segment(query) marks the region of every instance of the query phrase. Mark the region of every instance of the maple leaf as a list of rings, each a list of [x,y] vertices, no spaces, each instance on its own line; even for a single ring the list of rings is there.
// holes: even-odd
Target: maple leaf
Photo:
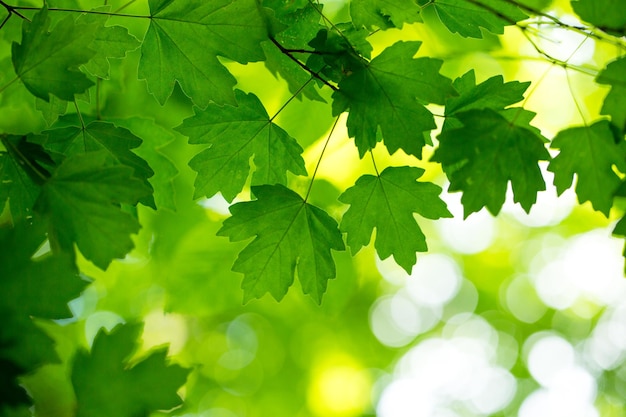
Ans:
[[[233,266],[233,271],[239,272],[245,275],[242,285],[246,302],[255,297],[260,298],[268,291],[277,301],[281,300],[293,282],[296,267],[303,292],[310,295],[320,304],[327,285],[327,281],[335,277],[335,266],[331,254],[331,249],[338,251],[346,249],[336,223],[325,211],[307,203],[297,194],[282,185],[263,185],[250,187],[257,200],[233,204],[230,208],[231,217],[225,220],[222,227],[218,232],[218,236],[228,236],[231,241],[240,241],[256,236],[254,240],[242,250]]]
[[[137,233],[140,227],[136,219],[121,209],[120,203],[135,205],[141,197],[145,196],[149,191],[144,184],[133,176],[133,169],[127,166],[116,164],[105,152],[90,152],[71,156],[65,159],[52,176],[44,185],[34,210],[50,220],[50,238],[63,249],[72,250],[74,242],[86,258],[90,260],[101,269],[105,269],[113,259],[123,257],[134,246],[129,234]]]
[[[452,216],[445,203],[438,197],[442,189],[435,184],[416,181],[425,172],[421,168],[404,166],[406,167],[388,167],[379,176],[365,175],[359,178],[353,187],[346,190],[338,199],[342,202],[351,205],[343,217],[340,227],[341,231],[347,233],[347,242],[354,254],[369,243],[373,229],[376,228],[376,249],[380,258],[384,259],[392,255],[398,264],[409,273],[416,261],[416,252],[423,252],[427,250],[426,239],[412,213],[416,213],[426,218],[433,219]]]
[[[147,194],[141,198],[140,202],[151,207],[156,208],[152,192],[152,188],[148,180],[155,173],[145,160],[131,151],[137,148],[143,143],[141,139],[125,128],[116,126],[110,122],[93,121],[82,127],[79,121],[71,118],[62,118],[60,125],[71,124],[70,126],[47,130],[41,135],[45,138],[44,147],[48,150],[65,156],[78,155],[90,152],[103,151],[114,160],[133,169],[135,177],[141,180],[146,188]]]
[[[504,33],[504,26],[513,25],[518,21],[526,19],[528,16],[519,9],[514,3],[507,0],[433,0],[428,4],[434,7],[441,21],[451,32],[456,33],[464,37],[483,38],[481,27],[486,29],[493,33],[500,34]]]
[[[139,77],[147,81],[149,89],[163,105],[171,93],[176,81],[197,106],[204,108],[212,101],[221,104],[237,105],[231,88],[237,83],[235,79],[217,58],[218,55],[242,63],[263,60],[264,56],[260,43],[268,38],[264,14],[256,0],[214,0],[209,2],[202,0],[179,1],[165,0],[149,0],[151,14],[150,25],[143,41],[139,66]]]
[[[558,133],[551,143],[551,148],[560,149],[559,154],[550,162],[548,170],[554,173],[554,183],[558,193],[562,193],[572,185],[574,173],[577,177],[576,192],[580,203],[590,201],[594,209],[598,210],[608,216],[613,200],[613,195],[620,183],[620,178],[613,170],[614,165],[622,172],[626,172],[626,152],[616,142],[609,121],[601,120],[590,126],[569,128]]]
[[[32,94],[48,102],[50,93],[66,101],[74,100],[75,95],[85,92],[93,83],[77,67],[88,62],[97,52],[90,48],[99,25],[92,24],[77,23],[70,15],[61,20],[49,31],[50,22],[47,6],[34,15],[31,22],[25,20],[23,24],[21,45],[15,42],[12,45],[12,58],[15,71],[26,87]]]
[[[424,133],[436,127],[432,114],[422,103],[426,102],[443,104],[447,97],[455,94],[450,79],[438,74],[443,61],[429,58],[413,58],[421,44],[418,40],[411,42],[398,42],[387,48],[370,62],[357,69],[339,83],[339,90],[333,93],[333,114],[337,115],[349,108],[347,123],[349,136],[354,138],[361,157],[369,150],[374,148],[379,139],[377,134],[380,129],[384,143],[391,154],[400,149],[407,153],[421,158],[422,149],[425,144]]]
[[[398,28],[402,28],[404,23],[409,23],[422,22],[421,15],[421,9],[414,0],[352,0],[350,3],[350,12],[353,22],[356,27],[365,27],[369,29],[380,28],[378,29]]]
[[[622,36],[626,34],[626,15],[621,12],[624,5],[621,0],[579,0],[570,2],[573,9],[583,20],[592,24],[598,28],[616,36]]]
[[[122,26],[117,25],[113,26],[105,26],[110,16],[103,14],[82,14],[77,22],[88,24],[97,24],[97,30],[91,48],[97,52],[83,67],[86,71],[95,76],[105,79],[109,79],[109,68],[110,70],[109,58],[124,58],[127,52],[137,49],[141,43],[132,35],[128,33],[128,29]],[[101,12],[108,12],[111,8],[107,6],[94,10]]]
[[[513,189],[514,201],[519,202],[527,213],[536,201],[536,193],[546,189],[538,164],[538,160],[549,160],[550,156],[544,146],[544,139],[529,126],[525,127],[490,109],[465,111],[456,115],[463,127],[446,130],[439,135],[439,145],[431,160],[441,163],[450,181],[449,191],[463,191],[462,200],[465,217],[485,206],[494,215],[499,212],[504,202],[509,180]],[[520,109],[509,109],[518,114]]]
[[[613,124],[623,133],[626,129],[626,79],[624,75],[626,72],[626,58],[623,57],[609,63],[604,70],[599,73],[596,79],[597,83],[611,85],[611,89],[605,98],[601,111],[601,114],[609,115]]]
[[[210,144],[211,146],[194,156],[189,165],[197,173],[194,198],[201,196],[209,197],[219,192],[230,202],[242,190],[250,171],[250,158],[254,156],[255,170],[252,179],[252,185],[267,184],[286,184],[286,170],[298,175],[307,175],[301,154],[303,150],[296,141],[270,119],[261,102],[254,94],[235,90],[235,96],[239,105],[238,107],[211,105],[204,110],[195,109],[195,116],[186,119],[176,130],[189,137],[190,144]]]
[[[115,327],[110,333],[100,330],[94,339],[90,354],[80,349],[74,359],[71,377],[77,400],[77,417],[108,417],[112,416],[131,417],[147,415],[156,410],[170,409],[181,404],[181,400],[176,391],[185,383],[189,370],[176,365],[167,364],[167,347],[152,351],[138,362],[133,364],[128,361],[136,348],[136,341],[143,326],[136,324],[123,324]]]

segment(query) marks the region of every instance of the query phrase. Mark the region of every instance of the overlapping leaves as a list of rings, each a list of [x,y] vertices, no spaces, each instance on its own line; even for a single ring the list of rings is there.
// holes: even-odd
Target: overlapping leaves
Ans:
[[[49,180],[44,184],[34,209],[48,220],[50,239],[64,249],[71,251],[75,243],[85,257],[104,270],[114,258],[122,258],[132,249],[133,243],[130,235],[138,232],[140,227],[136,218],[121,209],[120,204],[136,205],[140,198],[151,192],[140,180],[135,178],[133,168],[115,163],[105,152],[89,152],[68,157],[57,169]]]
[[[399,42],[387,48],[370,62],[364,62],[362,67],[356,69],[339,83],[339,90],[333,94],[333,113],[336,115],[348,110],[347,126],[349,135],[354,138],[361,157],[369,150],[375,147],[381,137],[390,154],[402,149],[405,153],[421,157],[423,146],[427,143],[423,135],[436,127],[432,113],[421,103],[432,103],[443,104],[448,97],[455,94],[451,80],[439,74],[442,61],[430,58],[413,58],[422,42]]]
[[[528,212],[536,200],[537,192],[545,190],[545,183],[538,165],[539,160],[548,160],[550,156],[544,146],[544,139],[532,128],[522,126],[491,109],[465,111],[456,115],[463,127],[443,131],[439,136],[439,146],[431,159],[441,163],[450,181],[449,191],[463,191],[462,201],[465,217],[485,207],[494,215],[499,212],[505,200],[508,183],[511,183],[515,200]],[[514,113],[522,109],[512,109]]]
[[[57,362],[58,358],[51,338],[32,321],[33,317],[49,319],[60,319],[72,317],[67,303],[78,296],[88,283],[79,277],[71,255],[67,253],[46,253],[36,256],[45,240],[45,226],[41,223],[18,222],[14,228],[0,227],[0,247],[12,249],[0,251],[0,310],[3,320],[0,330],[0,367],[2,375],[0,399],[0,410],[7,404],[12,406],[30,402],[26,392],[18,385],[17,377],[33,370],[46,363]]]

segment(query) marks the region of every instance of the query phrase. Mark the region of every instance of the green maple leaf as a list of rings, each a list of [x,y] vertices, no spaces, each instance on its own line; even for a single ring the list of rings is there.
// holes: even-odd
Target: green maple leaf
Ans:
[[[578,0],[576,1],[571,1],[572,8],[581,19],[592,24],[598,28],[617,36],[623,36],[626,32],[626,16],[623,12],[624,3],[620,0]]]
[[[559,132],[552,141],[551,148],[560,149],[559,153],[550,163],[548,170],[554,173],[554,184],[559,195],[572,185],[574,173],[577,177],[576,191],[580,204],[590,200],[593,207],[608,216],[613,200],[613,196],[621,181],[619,177],[613,170],[614,165],[622,172],[626,172],[626,155],[621,147],[616,143],[609,121],[602,120],[590,126],[570,128]]]
[[[626,129],[626,75],[626,58],[622,57],[615,60],[608,64],[605,69],[601,71],[596,79],[597,83],[611,85],[612,88],[605,98],[602,108],[601,113],[611,117],[611,122],[623,133]]]
[[[546,189],[538,164],[538,160],[549,160],[550,156],[544,146],[544,139],[530,126],[525,127],[490,109],[482,109],[459,113],[455,116],[462,122],[462,127],[446,130],[439,135],[439,145],[431,160],[441,163],[450,181],[449,191],[463,191],[462,201],[465,217],[485,206],[494,215],[498,213],[504,203],[508,182],[511,182],[514,198],[528,212],[536,200],[536,193]],[[522,114],[519,109],[510,109],[513,113]],[[508,117],[515,118],[509,112]],[[533,113],[528,112],[523,118]]]
[[[91,48],[98,26],[94,24],[77,23],[72,17],[68,16],[60,21],[49,31],[50,21],[47,8],[45,7],[34,15],[31,22],[23,21],[22,40],[21,44],[14,42],[12,46],[12,56],[14,68],[17,75],[32,94],[48,102],[50,93],[66,101],[74,100],[75,95],[83,93],[93,84],[77,67],[88,62],[97,52]]]
[[[127,166],[115,164],[105,152],[91,152],[67,157],[42,188],[42,192],[35,205],[35,211],[49,219],[50,239],[61,247],[71,251],[75,243],[85,257],[102,269],[106,268],[113,259],[124,257],[134,246],[129,234],[137,233],[140,227],[136,219],[121,209],[120,203],[135,205],[141,197],[145,196],[149,191],[144,184],[133,176],[133,169]]]
[[[93,41],[90,47],[97,52],[83,68],[91,74],[104,79],[108,79],[110,66],[109,62],[109,58],[124,58],[127,52],[137,49],[141,43],[132,35],[128,33],[128,29],[122,26],[117,25],[113,26],[105,26],[110,16],[103,14],[85,14],[80,17],[78,21],[82,23],[97,25],[97,30]],[[104,7],[95,10],[97,11],[108,12],[111,7]]]
[[[347,233],[347,242],[353,253],[357,253],[361,248],[369,243],[373,229],[376,228],[376,249],[380,258],[384,259],[392,255],[398,264],[409,273],[416,261],[416,252],[423,252],[427,250],[426,239],[412,213],[416,213],[426,218],[433,219],[452,216],[439,196],[441,188],[434,184],[416,181],[425,171],[416,167],[388,167],[379,176],[365,175],[359,178],[354,186],[346,190],[339,198],[341,202],[352,205],[343,216],[340,227],[341,231]]]
[[[520,82],[516,81],[504,83],[501,75],[494,76],[477,85],[474,70],[470,70],[462,76],[456,79],[453,84],[459,96],[449,98],[446,102],[445,116],[450,116],[460,112],[476,109],[487,109],[500,110],[505,108],[520,101],[524,98],[523,94],[531,83],[529,82]]]
[[[301,154],[303,151],[297,142],[278,126],[272,122],[259,99],[253,93],[247,94],[236,89],[235,96],[239,105],[238,107],[211,105],[204,110],[196,109],[194,116],[184,120],[183,124],[175,129],[190,138],[190,144],[210,144],[211,146],[197,154],[189,163],[192,169],[198,173],[195,183],[195,198],[202,196],[210,197],[220,191],[229,202],[242,190],[250,171],[250,158],[254,156],[255,170],[252,179],[252,185],[267,184],[286,184],[286,170],[298,175],[307,175]]]
[[[156,208],[152,192],[152,188],[148,180],[155,173],[145,160],[136,155],[132,150],[137,148],[143,143],[141,139],[125,128],[116,126],[112,123],[99,121],[93,121],[83,127],[79,121],[76,126],[70,126],[48,130],[42,133],[45,138],[44,147],[53,152],[67,156],[78,155],[89,152],[103,151],[114,160],[133,169],[135,177],[141,180],[146,188],[147,194],[141,198],[140,202],[151,207]],[[63,118],[64,122],[73,123],[71,118]]]
[[[455,94],[450,79],[438,74],[443,61],[429,58],[413,58],[422,43],[414,40],[413,42],[398,42],[387,48],[370,62],[357,69],[339,83],[339,90],[333,93],[333,114],[337,115],[349,108],[347,123],[349,135],[354,138],[361,157],[369,150],[374,148],[379,139],[379,129],[385,145],[391,154],[400,149],[407,153],[421,158],[422,149],[425,144],[424,133],[436,127],[432,114],[422,103],[432,103],[443,104],[448,97]]]
[[[513,2],[506,0],[432,0],[429,4],[434,7],[441,21],[451,32],[456,33],[464,37],[482,38],[481,26],[494,34],[504,34],[504,26],[513,25],[519,21],[529,17],[519,9]]]
[[[242,285],[246,302],[252,298],[261,298],[267,291],[277,300],[281,300],[293,282],[296,266],[303,293],[311,295],[319,304],[326,289],[327,281],[335,277],[335,267],[330,249],[340,251],[345,249],[342,238],[335,221],[324,211],[307,203],[296,193],[281,185],[252,186],[252,191],[258,200],[234,204],[230,207],[231,217],[224,221],[222,228],[218,231],[218,235],[229,237],[231,241],[240,241],[256,236],[254,240],[241,251],[232,269],[245,275]]]
[[[307,50],[309,42],[323,26],[319,23],[321,16],[317,8],[308,2],[304,8],[295,9],[290,5],[283,2],[273,2],[268,5],[275,10],[278,21],[287,25],[285,29],[275,35],[275,40],[284,48],[295,50]],[[295,62],[270,40],[262,43],[263,50],[266,56],[265,65],[275,76],[280,75],[288,84],[290,92],[296,93],[307,83],[302,92],[309,99],[320,101],[324,101],[315,88],[315,84],[311,82],[311,74]],[[269,6],[264,3],[265,8]]]
[[[189,370],[176,365],[167,364],[167,348],[160,348],[151,352],[137,363],[130,364],[129,360],[136,348],[136,341],[141,331],[141,326],[136,324],[125,324],[116,326],[109,334],[101,330],[96,336],[90,353],[79,350],[74,359],[71,378],[77,401],[77,417],[108,417],[112,416],[131,417],[148,415],[153,411],[172,408],[181,404],[181,400],[176,391],[185,383]]]
[[[264,14],[256,0],[214,0],[209,2],[202,0],[179,1],[167,0],[149,0],[151,14],[150,25],[143,41],[139,66],[139,77],[147,81],[149,89],[163,105],[171,93],[176,81],[197,106],[204,108],[212,101],[221,104],[237,105],[231,88],[237,83],[235,79],[217,58],[218,55],[241,63],[263,60],[264,56],[260,43],[268,38]]]
[[[378,29],[398,28],[402,28],[404,23],[410,23],[421,22],[421,9],[414,0],[352,0],[350,3],[350,12],[353,22],[356,27],[365,27],[369,29],[380,28]]]

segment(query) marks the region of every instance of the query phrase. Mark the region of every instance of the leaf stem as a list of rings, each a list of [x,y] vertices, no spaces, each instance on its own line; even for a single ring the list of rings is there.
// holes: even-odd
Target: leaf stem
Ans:
[[[132,4],[135,3],[136,0],[131,0],[129,1],[114,11],[114,13],[118,13],[122,10],[126,8]]]
[[[39,170],[38,164],[33,164],[29,158],[16,146],[8,140],[8,136],[4,134],[0,136],[0,141],[6,149],[8,154],[12,157],[17,160],[18,165],[27,173],[25,167],[29,168],[34,173],[40,178],[42,184],[48,180],[49,176],[47,176]],[[22,139],[26,140],[25,137]]]
[[[8,83],[1,87],[0,88],[0,93],[1,93],[9,87],[18,80],[19,80],[19,77],[16,77]]]
[[[270,36],[269,38],[276,47],[284,54],[306,71],[319,80],[334,91],[336,91],[339,89],[337,87],[330,83],[320,75],[292,55],[290,51],[282,46],[274,37]]]
[[[88,14],[103,15],[120,17],[139,18],[151,19],[153,16],[145,15],[136,15],[113,12],[109,12],[94,10],[85,10],[65,8],[49,8],[48,11],[55,12],[82,13]],[[0,0],[0,4],[7,8],[7,10],[12,10],[14,13],[27,20],[27,19],[15,10],[40,10],[40,8],[31,6],[10,6],[6,4]]]
[[[76,99],[75,98],[73,102],[78,116],[82,127],[83,132],[84,131],[86,127],[84,121],[84,120],[78,106]]]
[[[337,116],[333,124],[325,142],[313,173],[306,194],[304,198],[304,202],[306,203],[310,194],[316,176],[325,152],[330,140],[339,120],[339,116]]]
[[[291,96],[278,110],[269,120],[270,123],[282,112],[292,100],[298,96],[302,91],[313,79],[313,77],[312,77],[306,82],[293,94]]]
[[[24,20],[29,22],[30,23],[31,21],[17,10],[22,9],[24,9],[22,7],[18,7],[9,5],[3,1],[1,0],[0,1],[0,5],[4,7],[5,7],[9,14],[9,15],[14,14],[18,16]],[[2,23],[2,27],[6,21],[8,18]],[[39,10],[39,8],[35,8],[33,9]]]
[[[9,12],[5,18],[3,20],[1,24],[0,22],[0,31],[8,21],[12,15],[13,14]]]
[[[101,78],[97,77],[99,78],[96,78],[96,116],[97,120],[101,120],[100,103],[101,82]]]
[[[373,165],[375,171],[377,176],[380,177],[380,174],[376,164],[372,149],[370,149],[369,152],[371,156],[371,158]]]

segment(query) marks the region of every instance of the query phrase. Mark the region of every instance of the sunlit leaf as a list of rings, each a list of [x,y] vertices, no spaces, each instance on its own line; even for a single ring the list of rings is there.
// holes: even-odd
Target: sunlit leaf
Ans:
[[[536,201],[537,192],[545,190],[545,184],[537,161],[550,159],[542,138],[532,129],[514,124],[492,110],[486,109],[463,112],[456,115],[463,127],[446,130],[439,135],[439,145],[431,160],[441,163],[450,180],[449,191],[463,191],[462,201],[465,217],[485,207],[493,214],[497,214],[504,203],[508,184],[511,181],[515,202],[519,202],[527,212]]]
[[[335,266],[331,254],[331,249],[338,251],[345,250],[344,245],[335,220],[322,210],[305,202],[299,195],[281,185],[264,185],[251,188],[257,200],[234,204],[230,209],[232,216],[224,222],[223,226],[217,233],[221,236],[228,236],[232,242],[256,237],[239,255],[232,269],[245,275],[242,285],[245,301],[261,297],[268,292],[277,300],[281,300],[294,280],[296,266],[303,293],[311,295],[319,304],[326,289],[327,281],[335,277]]]
[[[415,167],[388,167],[379,176],[365,175],[359,178],[354,186],[348,189],[340,196],[339,200],[351,206],[344,215],[340,227],[342,232],[347,232],[347,242],[353,253],[358,252],[361,247],[369,243],[372,232],[376,228],[376,249],[380,258],[384,259],[392,255],[398,264],[409,273],[416,261],[416,252],[427,251],[426,238],[414,217],[414,213],[430,219],[452,216],[439,196],[441,188],[431,183],[416,181],[425,171]]]
[[[139,77],[147,80],[149,89],[161,104],[165,103],[177,81],[185,93],[201,108],[205,108],[211,101],[221,104],[236,104],[232,88],[236,84],[236,80],[217,58],[218,55],[243,63],[262,60],[264,56],[260,43],[267,39],[267,30],[263,15],[256,0],[218,0],[207,2],[203,0],[195,0],[182,2],[169,0],[150,0],[151,19],[149,28],[142,43]]]
[[[378,132],[380,128],[385,145],[391,154],[400,149],[409,154],[421,157],[422,148],[425,144],[424,133],[436,127],[432,114],[422,103],[434,103],[443,104],[448,97],[455,94],[451,84],[451,80],[439,74],[442,61],[429,58],[413,58],[422,42],[399,42],[387,48],[370,62],[355,70],[339,84],[339,90],[333,94],[333,113],[338,114],[348,109],[347,127],[349,135],[354,138],[361,157],[369,150],[375,147],[379,139]]]
[[[254,95],[235,90],[238,107],[210,105],[205,111],[196,109],[195,115],[185,120],[177,130],[190,138],[189,142],[193,144],[210,144],[211,146],[196,155],[189,163],[192,169],[198,173],[195,183],[195,197],[203,196],[210,197],[219,192],[230,202],[242,190],[251,169],[250,162],[252,156],[255,168],[252,180],[252,185],[269,184],[286,184],[288,170],[297,175],[307,175],[301,154],[303,150],[295,140],[271,120],[259,99]]]
[[[626,172],[626,152],[616,142],[608,121],[600,121],[588,127],[575,127],[564,130],[558,133],[551,143],[551,148],[560,149],[559,154],[551,161],[548,170],[554,172],[554,183],[559,194],[563,192],[571,186],[575,174],[577,178],[576,193],[580,202],[590,201],[593,207],[608,216],[612,205],[613,195],[620,183],[620,178],[613,169],[614,165],[622,172]]]

